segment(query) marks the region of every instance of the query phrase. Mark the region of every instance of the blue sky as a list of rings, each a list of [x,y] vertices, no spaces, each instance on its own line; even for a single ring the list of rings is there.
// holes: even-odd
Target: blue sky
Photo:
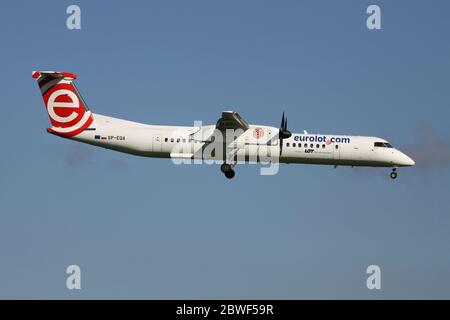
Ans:
[[[450,89],[449,1],[107,1],[4,1],[0,15],[1,63],[2,137],[0,193],[0,298],[443,298],[450,298],[450,143]],[[382,136],[417,160],[414,168],[399,169],[399,179],[391,182],[388,169],[357,169],[322,166],[284,165],[276,176],[259,176],[259,166],[238,166],[236,178],[228,182],[216,166],[174,166],[171,161],[134,157],[65,140],[45,133],[49,123],[36,83],[30,71],[42,69],[78,73],[77,85],[93,112],[147,123],[189,125],[198,120],[214,124],[222,110],[237,110],[248,122],[279,126],[282,110],[287,113],[291,131]],[[65,268],[72,263],[82,267],[82,291],[67,291]],[[370,3],[381,6],[383,30],[369,31],[366,27],[366,8]],[[82,30],[70,31],[66,28],[66,7],[72,3],[81,6]],[[366,268],[373,263],[382,267],[382,290],[366,289]]]

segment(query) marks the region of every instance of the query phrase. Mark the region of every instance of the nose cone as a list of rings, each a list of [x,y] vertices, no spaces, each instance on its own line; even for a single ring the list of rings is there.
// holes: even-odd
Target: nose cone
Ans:
[[[400,152],[399,153],[398,161],[397,161],[399,166],[413,166],[415,165],[415,161],[405,154]]]

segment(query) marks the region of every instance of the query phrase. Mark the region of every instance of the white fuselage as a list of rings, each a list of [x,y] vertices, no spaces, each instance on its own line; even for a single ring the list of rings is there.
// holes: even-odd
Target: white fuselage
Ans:
[[[414,165],[414,161],[402,152],[392,147],[378,147],[375,143],[388,143],[383,139],[374,137],[292,133],[291,137],[283,140],[283,147],[280,155],[280,142],[278,136],[279,129],[274,127],[255,125],[250,125],[249,129],[234,137],[222,140],[214,135],[215,125],[196,127],[164,126],[143,124],[94,114],[96,125],[95,130],[86,130],[71,139],[101,147],[136,155],[148,157],[193,159],[194,158],[224,160],[228,157],[249,162],[260,162],[261,153],[271,156],[270,161],[276,158],[281,163],[294,163],[382,167],[397,167]],[[254,128],[262,128],[265,133],[263,137],[255,138],[254,133]],[[229,150],[234,150],[231,156]],[[215,148],[215,152],[209,152]],[[221,141],[231,141],[226,143]]]

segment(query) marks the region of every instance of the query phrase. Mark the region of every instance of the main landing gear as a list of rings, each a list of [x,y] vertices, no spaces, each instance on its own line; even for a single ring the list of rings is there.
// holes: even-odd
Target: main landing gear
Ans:
[[[397,177],[397,175],[396,168],[393,168],[391,173],[390,174],[391,179],[396,179]]]
[[[235,171],[233,170],[233,166],[231,164],[225,163],[221,165],[221,170],[225,175],[228,179],[232,179],[235,175]]]

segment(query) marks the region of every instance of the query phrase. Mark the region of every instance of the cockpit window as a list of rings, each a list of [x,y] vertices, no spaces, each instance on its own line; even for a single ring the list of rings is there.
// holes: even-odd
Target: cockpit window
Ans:
[[[390,144],[386,142],[375,142],[374,145],[376,147],[392,148],[394,147]]]
[[[375,142],[374,145],[376,147],[383,147],[384,145],[384,143],[380,142]]]

